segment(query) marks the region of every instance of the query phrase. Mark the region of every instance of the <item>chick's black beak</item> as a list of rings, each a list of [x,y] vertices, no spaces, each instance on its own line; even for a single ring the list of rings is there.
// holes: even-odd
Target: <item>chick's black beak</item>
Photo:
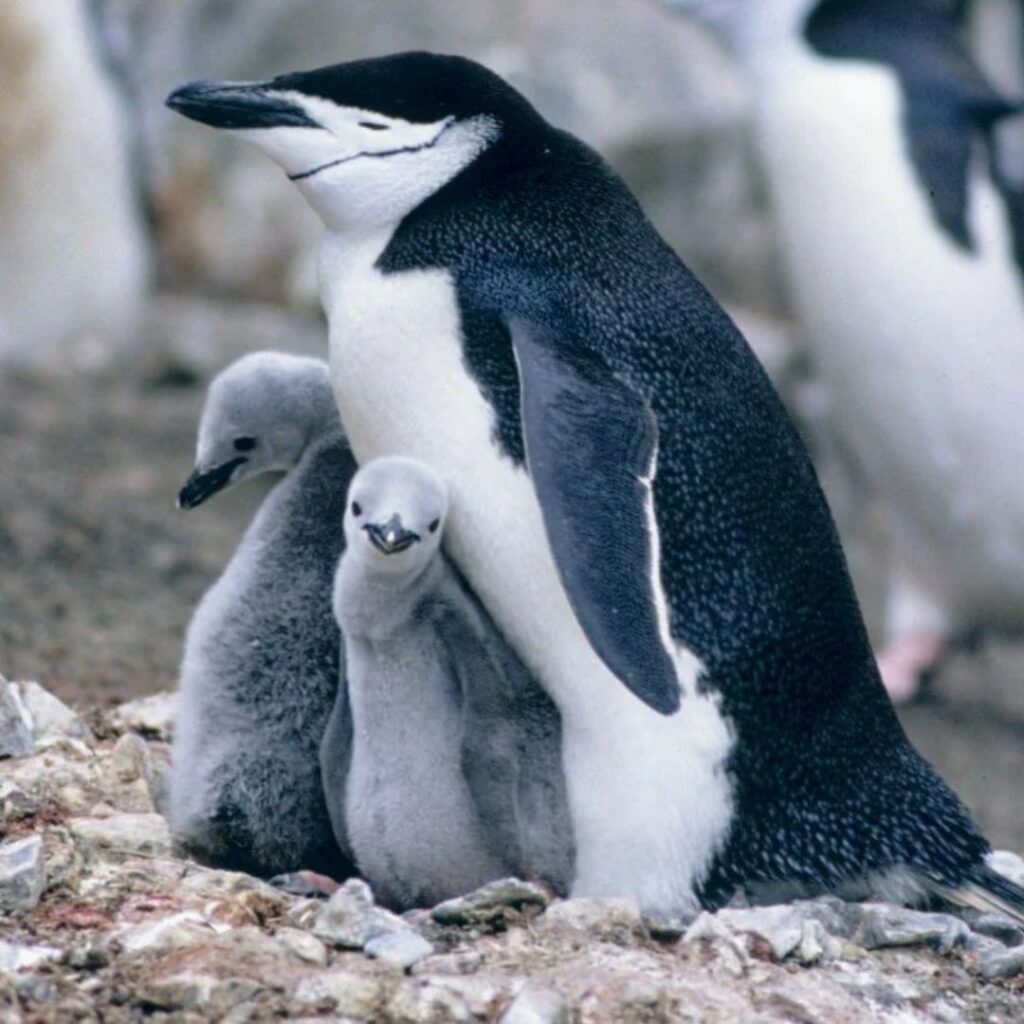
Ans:
[[[372,544],[381,552],[387,555],[394,554],[405,550],[420,540],[420,536],[415,532],[404,528],[401,518],[397,514],[391,516],[385,523],[368,523],[364,527]]]
[[[193,471],[179,492],[177,502],[179,508],[186,510],[196,507],[227,486],[236,468],[249,460],[239,457],[205,472]]]
[[[275,94],[271,83],[245,83],[198,81],[184,85],[171,93],[165,101],[168,107],[189,118],[216,128],[229,129],[244,129],[282,127],[322,127],[298,106]]]

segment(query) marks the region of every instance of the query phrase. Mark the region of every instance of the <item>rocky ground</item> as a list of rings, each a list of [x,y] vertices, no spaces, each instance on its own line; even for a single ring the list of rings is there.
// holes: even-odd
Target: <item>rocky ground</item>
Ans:
[[[508,879],[436,907],[398,917],[378,907],[364,883],[350,880],[327,901],[290,896],[251,876],[208,869],[176,856],[166,822],[161,816],[174,698],[159,695],[79,717],[36,683],[0,684],[0,852],[0,1021],[241,1021],[322,1019],[384,1022],[499,1021],[509,1024],[694,1021],[904,1022],[1019,1021],[1024,1010],[1024,930],[999,917],[915,912],[884,904],[849,904],[831,899],[752,909],[737,906],[687,922],[649,920],[627,901],[558,900],[534,884]],[[1001,853],[998,864],[1007,873],[1024,881],[1024,860]]]

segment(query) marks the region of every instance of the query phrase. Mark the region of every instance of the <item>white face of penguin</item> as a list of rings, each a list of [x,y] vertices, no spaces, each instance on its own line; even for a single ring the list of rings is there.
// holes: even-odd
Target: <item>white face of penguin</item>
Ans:
[[[423,121],[411,120],[362,107],[342,105],[332,99],[277,85],[279,80],[255,84],[199,83],[179,89],[168,101],[175,110],[216,127],[225,127],[266,154],[293,180],[329,228],[340,231],[367,229],[392,225],[467,166],[500,132],[495,120],[484,115],[457,118],[453,113]]]

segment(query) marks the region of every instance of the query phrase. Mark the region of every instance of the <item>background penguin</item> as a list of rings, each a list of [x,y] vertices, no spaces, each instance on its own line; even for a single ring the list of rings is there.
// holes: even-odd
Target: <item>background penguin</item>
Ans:
[[[359,460],[400,453],[432,464],[451,489],[448,550],[506,637],[560,709],[563,756],[576,848],[573,894],[630,896],[646,909],[668,912],[721,903],[740,885],[781,880],[826,888],[905,867],[930,888],[996,884],[983,862],[989,847],[956,799],[907,743],[879,680],[832,520],[803,446],[757,361],[731,321],[658,236],[620,179],[584,144],[547,124],[525,99],[489,71],[461,58],[412,53],[326,68],[247,85],[197,82],[168,99],[179,112],[246,137],[282,165],[328,226],[320,263],[323,300],[330,320],[332,374],[345,428]]]
[[[317,754],[339,682],[341,639],[330,608],[332,575],[344,542],[336,525],[343,511],[347,485],[356,467],[340,428],[325,362],[273,352],[259,352],[240,358],[212,381],[200,424],[196,469],[180,492],[179,505],[190,509],[243,478],[271,470],[289,471],[264,501],[220,579],[206,592],[188,628],[181,671],[179,711],[175,731],[170,820],[179,840],[198,860],[265,876],[308,868],[341,879],[352,872],[334,839],[322,791]]]
[[[131,127],[115,82],[104,66],[98,39],[98,14],[87,0],[5,0],[0,6],[0,359],[43,366],[60,362],[67,353],[78,363],[108,356],[135,337],[148,275],[148,245],[131,166]]]
[[[385,458],[363,466],[352,481],[344,523],[346,546],[334,581],[334,611],[344,636],[347,672],[321,749],[322,773],[333,822],[351,846],[359,869],[381,900],[401,909],[431,905],[503,876],[541,877],[564,893],[571,879],[572,842],[560,758],[560,731],[557,710],[531,678],[440,551],[448,509],[447,488],[426,465],[403,458]]]
[[[835,427],[884,506],[896,556],[882,674],[895,699],[912,694],[920,671],[938,657],[948,636],[981,626],[1020,632],[1024,627],[1024,480],[1016,468],[1024,442],[1022,346],[1024,331],[1024,184],[1006,174],[991,148],[1001,120],[1023,109],[994,89],[969,57],[954,0],[674,0],[673,7],[703,14],[735,51],[751,82],[752,107],[798,314],[822,378],[830,389]]]

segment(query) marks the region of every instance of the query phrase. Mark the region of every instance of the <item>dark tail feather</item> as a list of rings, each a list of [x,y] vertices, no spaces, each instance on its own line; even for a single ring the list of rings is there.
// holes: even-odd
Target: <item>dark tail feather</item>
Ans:
[[[999,913],[1024,926],[1024,889],[983,863],[975,867],[968,878],[960,886],[950,887],[929,880],[926,884],[934,894],[956,905],[981,911]]]

